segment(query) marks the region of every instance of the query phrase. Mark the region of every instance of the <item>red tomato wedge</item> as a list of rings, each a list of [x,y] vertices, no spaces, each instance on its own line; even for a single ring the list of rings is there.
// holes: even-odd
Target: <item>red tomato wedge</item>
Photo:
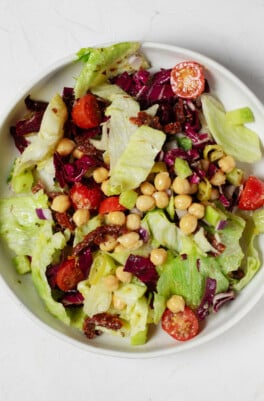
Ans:
[[[117,196],[110,196],[112,197],[105,198],[101,203],[99,209],[99,214],[104,214],[109,213],[115,211],[124,211],[127,209],[119,203],[119,197]]]
[[[89,188],[85,185],[81,183],[75,183],[71,189],[70,191],[70,195],[73,205],[75,209],[98,209],[99,206],[102,198],[102,193],[99,187]]]
[[[203,66],[196,62],[192,61],[186,61],[178,63],[172,70],[171,73],[171,77],[170,81],[173,92],[179,97],[189,99],[198,97],[204,90],[205,85],[205,81],[204,72]]]
[[[80,281],[84,279],[84,275],[81,269],[76,265],[75,260],[76,259],[68,259],[62,263],[57,272],[55,281],[59,289],[63,291],[69,291],[74,289],[78,283]]]
[[[255,210],[263,206],[264,204],[264,182],[254,176],[249,176],[244,186],[244,188],[240,196],[238,205],[239,209],[244,210]]]
[[[199,326],[197,317],[194,313],[190,308],[186,306],[183,312],[179,312],[175,313],[172,312],[168,309],[166,309],[162,316],[162,328],[171,336],[175,339],[179,341],[185,341],[189,340],[197,335],[199,330]]]
[[[87,94],[76,101],[72,109],[72,118],[75,124],[79,127],[85,129],[93,128],[97,127],[100,123],[102,118],[100,109],[97,100],[95,96],[91,94]]]

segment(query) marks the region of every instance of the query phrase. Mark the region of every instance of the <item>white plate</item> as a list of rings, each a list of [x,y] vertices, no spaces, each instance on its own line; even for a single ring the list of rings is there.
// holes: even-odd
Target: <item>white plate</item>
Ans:
[[[241,319],[257,303],[264,291],[264,269],[261,269],[253,280],[242,292],[235,301],[225,306],[216,314],[210,316],[200,334],[191,341],[183,342],[176,342],[160,329],[154,331],[146,345],[132,348],[126,340],[116,337],[112,337],[105,334],[89,342],[82,333],[61,323],[48,313],[42,303],[31,282],[30,275],[22,276],[17,275],[11,263],[11,254],[2,243],[0,250],[0,270],[3,280],[20,306],[26,311],[38,322],[54,334],[85,350],[113,356],[134,358],[159,356],[181,351],[197,346],[206,342],[221,334]],[[155,43],[144,43],[142,47],[154,69],[173,67],[177,62],[190,59],[195,60],[204,65],[211,90],[216,93],[227,109],[249,106],[254,112],[256,122],[250,126],[260,135],[263,142],[264,124],[264,107],[251,91],[237,78],[229,71],[214,61],[197,53],[181,48]],[[9,134],[9,127],[19,119],[24,112],[24,98],[29,94],[34,98],[48,101],[56,92],[61,93],[64,86],[73,86],[75,77],[82,66],[78,63],[73,63],[74,55],[61,61],[44,72],[19,95],[7,114],[2,118],[0,131],[1,137],[0,162],[0,170],[1,174],[0,185],[1,196],[7,195],[6,180],[13,159],[15,155],[14,146]],[[260,175],[263,170],[263,161],[250,170]]]

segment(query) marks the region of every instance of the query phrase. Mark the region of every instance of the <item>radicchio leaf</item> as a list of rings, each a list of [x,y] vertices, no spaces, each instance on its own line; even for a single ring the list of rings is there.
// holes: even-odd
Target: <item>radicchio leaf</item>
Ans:
[[[230,291],[216,294],[213,299],[213,311],[216,312],[227,302],[234,300],[235,296],[235,294],[233,290]]]
[[[206,318],[210,311],[210,307],[212,306],[214,297],[215,296],[216,286],[216,280],[209,277],[207,279],[206,277],[205,289],[203,297],[201,302],[199,306],[196,311],[196,314],[199,319],[202,320]]]
[[[130,272],[133,274],[146,285],[150,291],[154,291],[156,287],[156,284],[158,280],[158,274],[153,263],[152,263],[148,257],[144,257],[137,255],[130,254],[126,261],[124,269],[124,271]]]

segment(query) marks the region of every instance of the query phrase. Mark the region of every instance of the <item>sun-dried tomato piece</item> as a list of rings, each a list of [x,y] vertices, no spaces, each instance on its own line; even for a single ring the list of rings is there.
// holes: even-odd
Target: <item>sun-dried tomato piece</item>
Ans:
[[[92,339],[102,334],[102,332],[101,331],[96,329],[96,325],[95,324],[91,319],[92,318],[87,318],[84,320],[83,329],[84,333],[88,339]]]
[[[116,330],[114,331],[121,329],[122,325],[123,325],[121,320],[118,315],[111,314],[109,313],[104,312],[96,314],[92,317],[87,317],[84,322],[83,329],[84,332],[86,336],[90,339],[94,338],[102,333],[101,332],[100,330],[96,329],[96,327],[104,327],[111,330]]]
[[[71,220],[70,215],[65,212],[64,213],[56,212],[55,211],[54,216],[55,220],[59,225],[61,228],[66,229],[68,228],[71,232],[72,231],[75,229],[75,225]]]
[[[101,226],[92,231],[84,237],[83,241],[77,244],[73,249],[73,254],[74,256],[78,255],[81,251],[88,247],[92,247],[94,245],[99,246],[101,242],[105,242],[105,237],[106,235],[110,235],[118,237],[119,236],[125,232],[125,228],[123,226],[117,225],[108,225],[104,226]]]
[[[41,190],[44,190],[44,185],[40,182],[39,182],[34,185],[33,186],[31,190],[33,194],[34,194]]]
[[[178,99],[177,103],[175,105],[175,120],[183,124],[186,120],[185,110],[184,103],[183,99]]]
[[[130,117],[130,121],[136,125],[139,126],[146,125],[156,129],[162,129],[162,125],[160,124],[159,117],[157,116],[152,116],[147,113],[144,111],[139,111],[136,117]]]
[[[97,149],[90,141],[90,139],[89,135],[82,134],[84,135],[79,135],[74,138],[75,141],[77,145],[77,149],[85,154],[90,156],[94,156],[100,159],[102,159],[102,155],[103,153],[102,151]]]
[[[163,128],[164,132],[167,134],[176,134],[181,132],[182,131],[182,127],[181,123],[177,121],[178,122],[173,122],[166,124]]]

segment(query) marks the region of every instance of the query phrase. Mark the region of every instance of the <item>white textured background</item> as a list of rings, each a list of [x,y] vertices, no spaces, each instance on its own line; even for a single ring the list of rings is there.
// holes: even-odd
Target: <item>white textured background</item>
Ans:
[[[91,401],[186,401],[201,400],[264,401],[264,299],[240,323],[220,337],[198,348],[168,357],[142,360],[129,360],[98,356],[84,352],[52,336],[29,319],[6,292],[4,286],[0,284],[0,401]],[[112,0],[55,0],[0,0],[0,113],[6,109],[16,94],[43,69],[64,56],[74,53],[81,47],[113,41],[133,40],[162,42],[188,48],[203,53],[226,66],[248,85],[264,103],[264,0],[224,0],[220,1],[206,0],[154,0],[150,1]]]

